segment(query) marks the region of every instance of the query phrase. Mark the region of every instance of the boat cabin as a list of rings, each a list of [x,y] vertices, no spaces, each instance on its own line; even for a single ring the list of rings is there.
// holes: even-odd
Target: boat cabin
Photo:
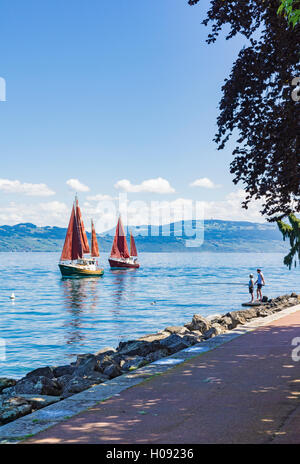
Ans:
[[[77,264],[85,266],[94,265],[95,265],[95,259],[93,258],[82,258],[77,260]]]

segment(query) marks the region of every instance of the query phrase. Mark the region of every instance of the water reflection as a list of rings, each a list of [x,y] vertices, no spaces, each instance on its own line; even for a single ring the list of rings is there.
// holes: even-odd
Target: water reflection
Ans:
[[[114,337],[117,339],[118,343],[124,339],[128,338],[128,334],[124,334],[123,325],[124,316],[128,322],[131,318],[132,312],[132,304],[136,296],[134,289],[136,283],[137,269],[115,269],[109,271],[112,277],[110,291],[111,289],[111,297],[110,299],[111,303],[110,314],[111,326]]]
[[[67,310],[67,320],[64,325],[67,329],[65,336],[67,344],[74,345],[74,350],[77,345],[83,345],[86,337],[82,332],[84,312],[92,310],[93,311],[97,308],[99,297],[99,278],[95,277],[88,278],[61,278],[61,286],[63,293],[64,306]]]
[[[132,286],[135,279],[136,269],[130,269],[122,270],[116,269],[111,271],[111,273],[115,278],[113,282],[113,296],[112,294],[114,304],[116,308],[120,308],[123,301],[130,301],[133,297],[134,292]],[[115,312],[118,314],[118,311]]]
[[[73,279],[65,278],[61,278],[61,284],[63,291],[63,296],[65,303],[66,308],[71,309],[83,309],[85,306],[89,309],[95,309],[99,298],[99,278],[95,277],[88,278],[71,278]]]

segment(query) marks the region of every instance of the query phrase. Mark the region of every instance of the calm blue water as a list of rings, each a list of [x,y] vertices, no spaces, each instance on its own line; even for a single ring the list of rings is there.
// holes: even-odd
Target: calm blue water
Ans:
[[[71,362],[76,354],[94,352],[106,346],[117,346],[120,341],[137,337],[160,330],[169,325],[187,323],[195,313],[206,315],[225,313],[230,310],[240,309],[241,302],[248,301],[248,275],[258,267],[262,267],[266,280],[265,293],[270,297],[294,291],[300,293],[300,268],[290,271],[282,264],[283,254],[212,254],[208,253],[172,254],[140,254],[140,270],[110,271],[105,255],[102,259],[105,269],[104,278],[62,279],[57,264],[60,254],[52,253],[0,253],[0,336],[6,342],[6,361],[0,363],[0,376],[20,377],[34,368],[46,365],[57,365]],[[17,296],[14,302],[9,299],[12,292]]]

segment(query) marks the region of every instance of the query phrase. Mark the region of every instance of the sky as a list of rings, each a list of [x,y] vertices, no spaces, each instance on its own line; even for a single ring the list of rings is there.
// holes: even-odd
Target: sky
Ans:
[[[132,223],[159,223],[160,203],[171,206],[177,220],[183,207],[190,202],[199,204],[199,215],[206,218],[263,221],[256,203],[247,212],[239,207],[244,195],[242,185],[234,186],[229,170],[233,141],[221,152],[213,141],[222,84],[246,39],[239,37],[226,42],[223,34],[215,44],[209,45],[205,42],[209,29],[201,24],[209,5],[209,0],[202,0],[198,6],[190,7],[185,0],[46,0],[2,0],[0,8],[0,85],[6,83],[5,101],[0,101],[0,224],[11,225],[22,222],[31,222],[38,225],[67,226],[74,196],[77,191],[85,221],[92,216],[99,230],[112,226],[119,209],[119,194],[130,213],[127,220]]]

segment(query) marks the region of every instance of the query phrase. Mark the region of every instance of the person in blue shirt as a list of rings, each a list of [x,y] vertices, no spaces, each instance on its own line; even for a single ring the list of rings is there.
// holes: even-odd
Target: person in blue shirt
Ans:
[[[262,286],[265,285],[265,280],[262,272],[261,269],[257,269],[257,279],[255,283],[256,285],[257,283],[257,300],[262,301]]]
[[[254,278],[253,274],[250,274],[249,277],[250,278],[248,286],[249,288],[249,292],[251,296],[251,303],[255,302],[254,301],[254,283],[253,276]]]

